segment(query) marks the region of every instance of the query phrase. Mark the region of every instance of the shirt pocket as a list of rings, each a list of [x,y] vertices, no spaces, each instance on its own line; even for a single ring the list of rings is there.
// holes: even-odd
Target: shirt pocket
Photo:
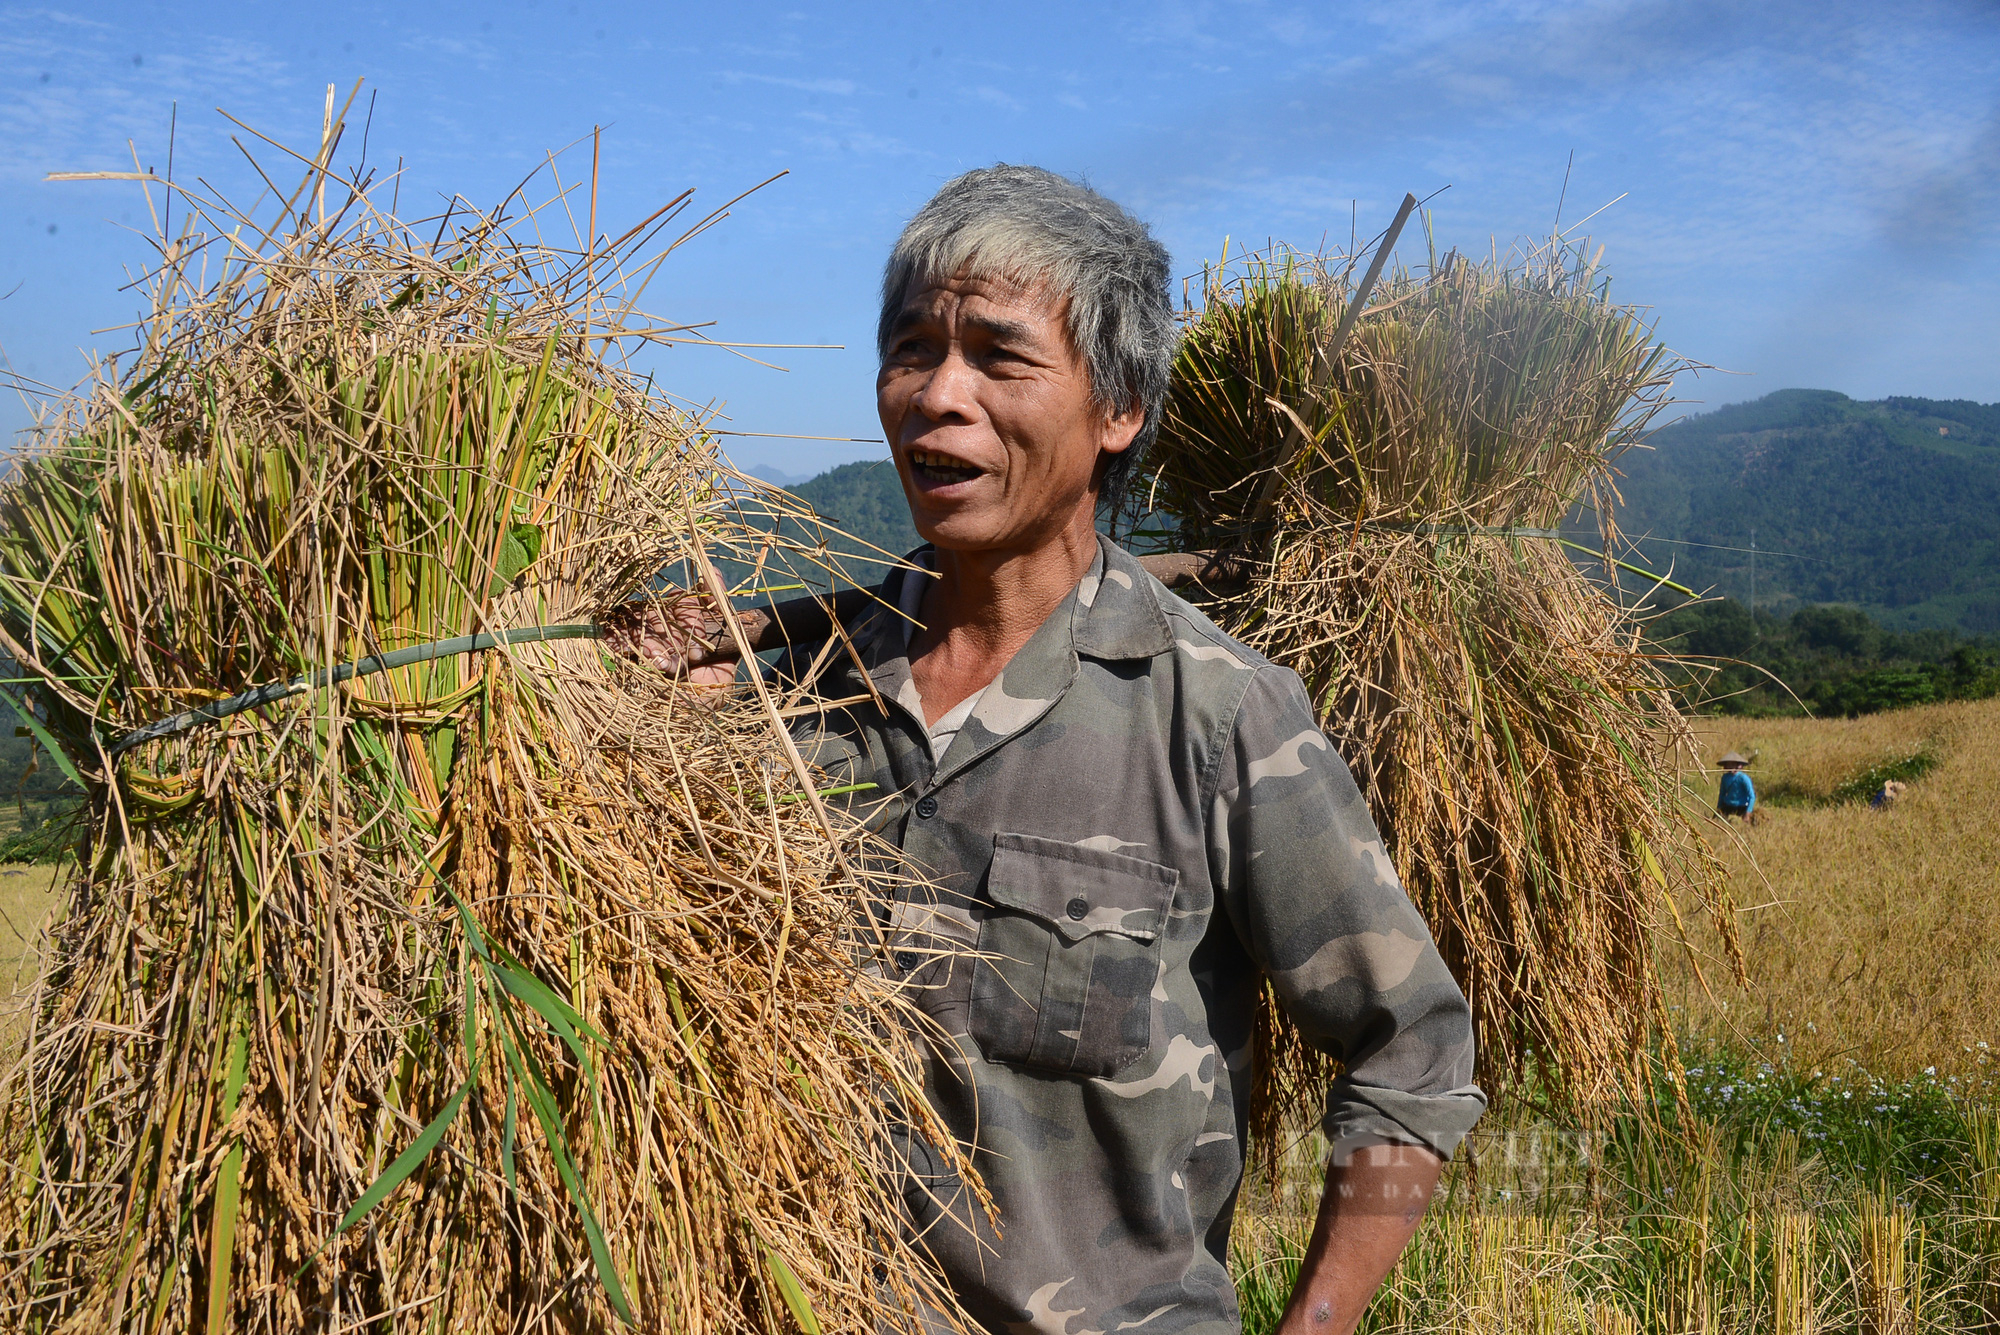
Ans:
[[[979,929],[967,1024],[968,1032],[987,1059],[1083,1077],[1113,1075],[1153,1047],[1155,1022],[1152,994],[1158,982],[1165,925],[1179,879],[1179,870],[1150,861],[1027,835],[997,833],[985,914]]]

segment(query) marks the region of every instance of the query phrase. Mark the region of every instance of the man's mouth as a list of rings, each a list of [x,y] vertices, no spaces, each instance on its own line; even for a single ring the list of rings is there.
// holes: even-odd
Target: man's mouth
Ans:
[[[982,470],[962,459],[939,451],[913,448],[908,454],[912,471],[927,481],[937,485],[947,485],[967,481],[980,475]]]

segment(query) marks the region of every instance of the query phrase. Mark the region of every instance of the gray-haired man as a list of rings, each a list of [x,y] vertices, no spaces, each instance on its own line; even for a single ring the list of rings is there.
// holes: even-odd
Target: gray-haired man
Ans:
[[[1326,1106],[1334,1164],[1283,1331],[1349,1332],[1413,1232],[1442,1163],[1480,1114],[1468,1007],[1402,889],[1343,762],[1318,729],[1298,679],[1227,637],[1094,530],[1098,499],[1119,485],[1156,430],[1175,340],[1167,255],[1143,225],[1100,194],[1036,168],[998,166],[954,179],[908,224],[887,265],[879,329],[878,408],[924,548],[880,590],[887,605],[849,628],[863,663],[830,669],[826,698],[862,695],[864,669],[890,707],[846,709],[809,740],[836,782],[874,782],[872,821],[937,888],[902,892],[888,913],[903,970],[948,1039],[935,1043],[926,1092],[972,1153],[1000,1212],[997,1238],[915,1144],[909,1218],[975,1318],[993,1332],[1233,1332],[1240,1326],[1225,1255],[1244,1159],[1249,1045],[1265,976],[1305,1036],[1346,1062]]]

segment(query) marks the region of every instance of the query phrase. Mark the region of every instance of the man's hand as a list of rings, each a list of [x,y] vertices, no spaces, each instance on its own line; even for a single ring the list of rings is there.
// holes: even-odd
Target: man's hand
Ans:
[[[1330,1165],[1314,1231],[1277,1335],[1353,1335],[1367,1307],[1414,1234],[1435,1189],[1443,1161],[1427,1148],[1385,1143],[1353,1151],[1347,1162]]]
[[[711,599],[705,595],[687,594],[670,600],[634,602],[602,621],[605,645],[613,652],[648,663],[671,675],[684,676],[692,685],[723,686],[735,680],[738,656],[733,639],[728,635]]]

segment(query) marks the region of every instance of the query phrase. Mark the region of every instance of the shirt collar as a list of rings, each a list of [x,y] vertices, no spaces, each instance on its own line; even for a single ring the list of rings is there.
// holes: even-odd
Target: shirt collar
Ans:
[[[1070,630],[1065,647],[1082,656],[1111,661],[1146,658],[1170,651],[1174,642],[1153,580],[1136,558],[1098,534],[1098,553],[1069,597],[1051,615],[1050,621],[1066,620]],[[905,656],[915,609],[920,603],[914,591],[930,577],[909,569],[892,569],[878,590],[879,601],[863,634],[872,641],[865,656],[871,669],[885,665],[892,657]],[[909,554],[904,560],[926,572],[934,568],[934,549],[927,545]],[[1047,624],[1021,652],[1034,648],[1055,649],[1057,638],[1043,633],[1051,628]]]
[[[1079,655],[1110,661],[1148,658],[1170,651],[1174,642],[1153,580],[1135,558],[1099,534],[1099,556],[1076,588],[1071,622],[1073,647]]]
[[[1032,725],[1053,706],[1074,679],[1080,656],[1109,661],[1148,658],[1171,650],[1173,641],[1154,583],[1137,560],[1099,535],[1099,553],[1073,590],[997,676],[943,756],[938,771],[956,771],[979,754]],[[902,568],[891,572],[880,588],[871,626],[855,628],[865,636],[862,659],[878,690],[921,722],[921,705],[910,678],[904,617],[895,610],[903,604],[907,581],[929,579],[926,574]],[[928,568],[933,554],[927,546],[907,558],[911,564]]]

